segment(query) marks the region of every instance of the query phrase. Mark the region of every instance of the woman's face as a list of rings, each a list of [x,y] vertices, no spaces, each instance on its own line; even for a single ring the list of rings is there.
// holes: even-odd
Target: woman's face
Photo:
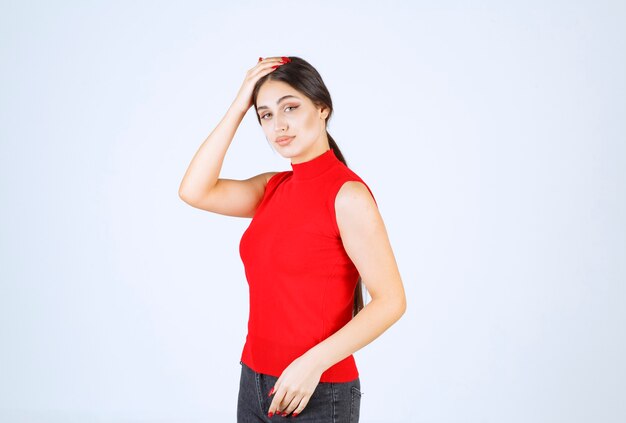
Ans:
[[[263,130],[268,140],[272,145],[283,157],[290,158],[293,164],[306,161],[326,151],[329,147],[325,124],[325,120],[328,115],[328,109],[315,106],[308,98],[283,81],[269,81],[263,84],[257,93],[257,110]],[[292,137],[287,143],[280,143],[280,137]]]

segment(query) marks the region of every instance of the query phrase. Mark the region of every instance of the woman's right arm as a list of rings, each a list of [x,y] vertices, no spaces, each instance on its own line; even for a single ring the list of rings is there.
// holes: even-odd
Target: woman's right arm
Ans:
[[[184,176],[179,188],[179,197],[188,204],[197,208],[220,214],[239,217],[252,217],[263,196],[267,181],[275,172],[262,173],[245,180],[238,180],[218,178],[226,152],[245,113],[233,104],[217,126],[206,139],[195,154]]]
[[[248,71],[246,78],[237,96],[220,122],[203,143],[195,154],[181,182],[178,193],[180,198],[188,204],[197,208],[220,214],[238,217],[252,217],[263,196],[267,182],[276,172],[266,172],[244,180],[238,180],[219,178],[220,173],[225,155],[244,116],[251,105],[251,94],[254,87],[259,78],[274,70],[270,67],[279,63],[279,58],[266,58]]]

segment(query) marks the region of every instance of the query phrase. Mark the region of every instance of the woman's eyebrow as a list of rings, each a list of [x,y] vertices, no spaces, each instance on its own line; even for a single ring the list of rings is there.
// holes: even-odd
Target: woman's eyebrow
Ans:
[[[293,98],[300,99],[299,97],[292,95],[286,95],[282,97],[278,99],[278,100],[276,103],[277,105],[282,101],[285,99],[289,98]],[[258,105],[257,110],[264,109],[269,109],[269,107],[265,106],[259,106]]]

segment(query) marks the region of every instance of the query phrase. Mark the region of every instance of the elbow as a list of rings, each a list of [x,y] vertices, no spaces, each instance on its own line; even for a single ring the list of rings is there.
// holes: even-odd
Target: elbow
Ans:
[[[404,297],[398,298],[394,297],[392,298],[388,298],[379,300],[384,304],[384,308],[392,320],[395,321],[399,320],[406,311],[406,300]]]
[[[184,201],[186,196],[185,193],[185,189],[184,187],[185,183],[183,179],[180,184],[178,190],[178,197]]]
[[[407,306],[406,302],[406,298],[403,298],[398,307],[398,319],[402,317],[405,314]]]
[[[395,301],[395,308],[397,319],[399,319],[405,314],[407,306],[406,297],[403,295]]]
[[[183,189],[179,189],[178,191],[178,195],[181,200],[187,203],[188,201],[186,194],[181,190]]]
[[[178,190],[178,195],[180,199],[189,204],[193,205],[205,200],[213,188],[205,189],[194,187],[181,183]]]
[[[179,188],[178,195],[181,200],[187,204],[194,206],[195,202],[194,201],[194,197],[193,197],[187,192]]]

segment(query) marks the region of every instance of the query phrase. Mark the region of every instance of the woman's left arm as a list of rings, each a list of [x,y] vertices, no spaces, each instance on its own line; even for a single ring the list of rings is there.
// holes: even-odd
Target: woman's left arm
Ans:
[[[406,297],[396,261],[391,247],[383,220],[369,191],[363,183],[356,181],[350,181],[343,184],[335,200],[335,210],[337,223],[345,250],[355,265],[372,299],[360,312],[338,331],[305,353],[313,357],[323,371],[370,343],[384,332],[402,316],[406,309]]]
[[[406,300],[403,286],[383,221],[373,198],[364,184],[358,181],[350,181],[343,184],[335,199],[335,211],[337,223],[345,250],[355,265],[372,299],[363,309],[338,331],[310,349],[291,363],[282,373],[269,394],[274,396],[269,408],[269,417],[280,412],[285,416],[293,412],[294,417],[304,409],[320,380],[321,374],[331,366],[373,341],[398,320],[406,311]]]

